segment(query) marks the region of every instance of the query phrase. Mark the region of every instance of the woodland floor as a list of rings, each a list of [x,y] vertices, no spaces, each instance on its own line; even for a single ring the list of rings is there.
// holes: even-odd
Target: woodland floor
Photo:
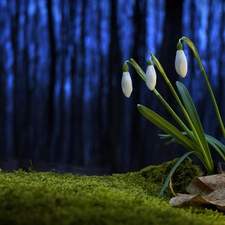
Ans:
[[[157,166],[150,166],[136,172],[100,176],[94,175],[90,176],[68,173],[62,174],[54,172],[40,172],[34,171],[31,167],[28,172],[21,169],[11,172],[0,171],[0,224],[21,225],[40,224],[52,224],[56,225],[73,224],[103,225],[107,224],[124,225],[141,225],[150,224],[155,225],[168,224],[215,225],[225,225],[225,215],[217,210],[200,207],[172,208],[169,204],[169,200],[172,196],[170,189],[168,187],[161,198],[157,197],[163,185],[163,183],[168,173],[176,161],[176,160]],[[173,177],[174,192],[184,192],[186,186],[194,176],[200,175],[201,171],[198,167],[193,164],[189,158],[183,164],[179,166]]]

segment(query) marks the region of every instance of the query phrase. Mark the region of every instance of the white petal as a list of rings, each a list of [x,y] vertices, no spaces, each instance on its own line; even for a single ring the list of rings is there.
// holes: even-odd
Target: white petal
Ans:
[[[122,90],[124,94],[127,98],[129,98],[133,90],[131,76],[130,78],[130,73],[128,72],[123,72],[122,77],[121,84]]]
[[[175,60],[175,68],[177,72],[180,76],[184,78],[186,76],[187,72],[188,65],[186,57],[183,50],[177,50]]]
[[[147,68],[146,73],[146,84],[149,89],[152,90],[154,89],[156,85],[156,81],[157,77],[156,78],[156,73],[155,69],[153,65],[149,65]]]

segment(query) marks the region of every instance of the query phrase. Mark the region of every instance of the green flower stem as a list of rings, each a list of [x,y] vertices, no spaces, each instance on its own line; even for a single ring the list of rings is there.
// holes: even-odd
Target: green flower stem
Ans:
[[[195,46],[191,40],[185,37],[183,37],[179,39],[179,41],[183,40],[189,46],[198,62],[200,69],[202,73],[207,86],[209,92],[213,102],[216,113],[218,119],[219,125],[220,125],[223,136],[225,137],[225,130],[224,126],[220,113],[216,100],[207,76],[203,66],[199,55],[197,50]]]
[[[196,142],[196,138],[194,136],[184,123],[182,121],[179,117],[170,106],[160,94],[156,89],[153,89],[153,91],[156,96],[161,102],[163,105],[173,117],[175,120],[180,126],[194,142]],[[126,61],[126,62],[131,64],[134,68],[138,74],[142,79],[145,83],[146,81],[146,74],[144,72],[136,62],[135,60],[131,58],[131,59]]]
[[[157,59],[152,52],[150,54],[155,64],[165,80],[175,98],[181,109],[183,113],[195,136],[198,144],[201,150],[207,165],[206,169],[209,174],[213,174],[214,172],[214,167],[212,157],[208,157],[210,156],[205,152],[208,150],[209,152],[209,148],[206,142],[203,147],[203,144],[188,114],[181,101],[173,87],[164,70],[160,63]],[[207,150],[205,150],[206,147]]]
[[[159,70],[166,82],[175,98],[181,109],[190,126],[194,133],[196,132],[192,122],[190,119],[190,118],[181,101],[175,90],[172,85],[165,72],[157,58],[155,57],[153,53],[150,53],[152,58],[155,63],[155,64]]]
[[[146,75],[139,65],[137,64],[135,60],[131,58],[130,60],[126,60],[126,62],[130,63],[134,68],[143,81],[146,82]]]
[[[174,111],[161,95],[156,89],[155,87],[153,90],[153,91],[156,96],[167,110],[172,116],[175,120],[180,126],[187,134],[189,138],[191,138],[195,143],[196,141],[196,139],[194,135],[193,134],[183,122],[180,118]]]

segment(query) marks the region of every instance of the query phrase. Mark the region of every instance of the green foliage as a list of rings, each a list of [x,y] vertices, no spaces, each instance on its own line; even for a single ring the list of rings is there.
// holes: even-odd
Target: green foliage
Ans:
[[[211,153],[211,149],[213,149],[220,155],[223,160],[225,160],[225,146],[218,140],[204,133],[203,127],[194,103],[185,85],[180,82],[176,81],[177,91],[174,88],[160,63],[153,53],[150,53],[152,60],[164,79],[176,101],[186,121],[182,121],[176,112],[175,112],[154,87],[153,92],[159,100],[176,122],[176,126],[174,125],[152,110],[140,104],[137,105],[139,111],[150,121],[166,133],[160,135],[162,139],[169,139],[166,144],[177,143],[185,147],[188,151],[177,162],[169,172],[159,196],[161,196],[170,181],[170,178],[183,160],[191,154],[195,154],[202,163],[206,170],[208,175],[214,174],[216,173]],[[187,62],[186,57],[182,49],[183,49],[181,41],[184,41],[191,49],[198,63],[212,100],[217,118],[223,135],[225,136],[225,131],[221,116],[212,90],[197,50],[193,43],[187,37],[181,37],[178,42],[178,48],[175,60],[175,67],[178,73],[185,77],[187,72]],[[141,78],[146,82],[146,75],[144,72],[135,61],[134,59],[124,61],[126,63],[130,63]]]
[[[84,225],[94,224],[123,225],[150,224],[154,225],[163,224],[180,224],[207,225],[211,224],[218,225],[225,225],[223,214],[216,211],[200,208],[173,208],[167,203],[171,195],[169,189],[167,189],[162,199],[158,199],[157,195],[168,172],[177,160],[166,163],[161,166],[152,166],[145,168],[140,171],[123,174],[114,174],[111,176],[82,176],[70,174],[59,174],[52,172],[27,172],[20,170],[10,173],[0,171],[0,217],[1,225],[12,224],[16,225],[45,224],[63,225],[74,224]],[[183,182],[186,176],[193,176],[193,174],[198,174],[198,168],[188,158],[180,166],[180,170],[175,173],[173,177],[174,187],[178,190],[185,185]]]

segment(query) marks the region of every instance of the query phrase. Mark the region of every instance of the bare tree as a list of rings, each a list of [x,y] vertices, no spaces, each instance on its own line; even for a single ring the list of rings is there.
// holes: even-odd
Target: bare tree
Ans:
[[[50,64],[50,82],[48,96],[48,141],[49,151],[53,151],[51,148],[51,143],[53,132],[55,118],[54,105],[54,92],[56,81],[56,60],[57,54],[56,47],[56,43],[54,31],[54,26],[53,11],[52,6],[53,8],[53,4],[52,0],[47,0],[48,21],[49,36],[49,40],[50,46],[49,45],[50,51],[50,57],[51,55]]]
[[[118,144],[120,131],[120,125],[119,127],[120,122],[121,108],[121,95],[119,95],[120,91],[120,78],[117,73],[119,68],[121,68],[121,54],[119,46],[118,26],[117,23],[118,14],[117,11],[118,1],[111,1],[110,16],[111,14],[110,27],[110,46],[109,50],[108,71],[108,92],[106,109],[107,117],[107,122],[108,130],[105,138],[106,144],[105,155],[102,157],[106,159],[106,163],[112,164],[112,170],[115,171],[119,166]]]
[[[160,55],[156,55],[163,67],[173,86],[178,78],[178,76],[174,67],[174,63],[176,51],[176,47],[178,40],[182,35],[182,18],[183,4],[183,0],[167,0],[165,7],[165,13],[163,35],[163,39],[160,52]],[[168,101],[172,108],[176,109],[176,104],[173,97],[170,92],[162,76],[160,74],[157,78],[157,89],[164,98]],[[176,151],[169,151],[167,146],[161,140],[161,144],[157,143],[155,146],[153,158],[157,161],[158,156],[158,152],[164,150],[163,154],[161,154],[160,159],[161,163],[169,158],[174,158],[176,154]],[[165,118],[170,120],[171,123],[173,121],[169,114],[163,106],[159,103],[157,110],[157,112]],[[158,133],[163,133],[159,129],[155,131]],[[172,147],[175,148],[174,144]],[[171,148],[171,146],[168,147]]]
[[[131,157],[132,161],[130,163],[134,169],[139,168],[141,163],[142,163],[144,151],[143,140],[144,136],[143,137],[143,132],[141,124],[141,121],[144,119],[137,109],[136,104],[141,102],[141,88],[143,84],[142,80],[137,76],[133,76],[133,82],[135,86],[132,102],[133,106],[131,110],[132,115],[131,120],[132,124],[131,133],[131,138],[132,142],[131,149]],[[139,64],[142,68],[147,68],[147,59],[145,59],[146,49],[146,1],[142,1],[136,0],[134,6],[133,18],[134,34],[133,40],[134,40],[132,52],[132,58],[136,59]],[[140,151],[141,148],[143,151]]]

